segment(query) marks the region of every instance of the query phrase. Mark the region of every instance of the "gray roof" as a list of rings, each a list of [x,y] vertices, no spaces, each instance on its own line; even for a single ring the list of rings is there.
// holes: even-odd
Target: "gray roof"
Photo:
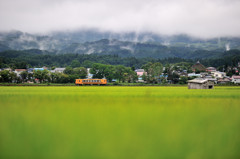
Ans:
[[[55,71],[64,71],[66,69],[64,68],[55,68]]]
[[[144,69],[138,69],[136,70],[134,71],[136,72],[144,72]]]
[[[197,79],[189,80],[188,79],[188,83],[200,83],[200,84],[204,83],[208,81],[208,79],[207,79],[195,78]]]

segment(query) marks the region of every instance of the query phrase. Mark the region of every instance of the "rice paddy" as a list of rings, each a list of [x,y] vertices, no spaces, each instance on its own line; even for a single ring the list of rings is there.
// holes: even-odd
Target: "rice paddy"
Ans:
[[[43,159],[66,158],[68,159],[75,158],[129,159],[135,159],[184,158],[188,159],[207,158],[213,159],[216,158],[240,158],[240,87],[216,87],[212,90],[189,90],[185,87],[106,87],[102,86],[98,87],[90,87],[0,87],[0,158],[26,158]]]

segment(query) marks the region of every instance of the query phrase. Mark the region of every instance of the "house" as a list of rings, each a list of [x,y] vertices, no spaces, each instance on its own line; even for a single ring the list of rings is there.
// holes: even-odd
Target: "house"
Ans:
[[[212,76],[205,76],[204,79],[208,79],[206,80],[211,81],[215,83],[216,85],[217,83],[217,79],[215,78],[210,77]]]
[[[55,68],[53,71],[56,73],[63,73],[65,69],[66,68]]]
[[[219,84],[223,84],[230,83],[232,81],[228,78],[221,78],[217,80],[218,85]]]
[[[189,72],[188,77],[201,77],[201,74],[191,73],[190,74]]]
[[[33,73],[34,68],[29,68],[27,69],[28,73]]]
[[[10,72],[12,72],[12,69],[10,68],[2,68],[1,71],[6,70]]]
[[[18,77],[19,77],[22,72],[27,71],[27,69],[15,69],[14,74],[15,72]]]
[[[226,74],[225,72],[221,72],[218,71],[210,73],[216,78],[223,78],[227,75]]]
[[[240,76],[232,76],[232,82],[235,84],[240,84]]]
[[[214,87],[214,82],[212,81],[207,80],[209,79],[197,78],[196,79],[190,80],[188,82],[188,89],[213,89]]]
[[[197,63],[192,66],[192,71],[197,72],[195,71],[205,72],[206,70],[205,66],[203,65],[198,61],[197,62]]]
[[[216,70],[217,69],[213,67],[210,67],[206,68],[206,71],[209,72],[215,72]]]
[[[137,73],[137,76],[142,76],[143,74],[147,75],[147,73],[143,70],[145,69],[138,69],[134,71]]]
[[[143,75],[147,75],[147,72],[144,71],[144,69],[138,69],[134,71],[137,73],[138,78],[138,82],[144,82],[144,80],[142,78]]]
[[[42,68],[34,68],[34,71],[40,71],[38,70],[42,71],[45,69]]]
[[[92,79],[93,78],[93,74],[90,73],[90,68],[87,68],[87,79]]]
[[[43,67],[44,70],[48,70],[48,67],[44,66]]]

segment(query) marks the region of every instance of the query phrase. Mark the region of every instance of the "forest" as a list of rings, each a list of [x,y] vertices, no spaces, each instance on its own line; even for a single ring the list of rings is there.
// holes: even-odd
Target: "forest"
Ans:
[[[8,51],[0,52],[0,68],[7,68],[9,67],[15,69],[17,68],[20,69],[35,67],[41,67],[45,66],[50,67],[65,67],[69,66],[74,67],[83,67],[87,68],[91,67],[93,63],[98,63],[110,65],[122,65],[127,67],[131,67],[140,68],[144,65],[149,62],[159,62],[164,65],[168,64],[172,64],[182,62],[188,62],[193,64],[197,61],[200,61],[204,65],[208,67],[210,66],[218,68],[221,67],[225,67],[229,66],[236,67],[240,61],[240,50],[232,50],[224,52],[221,57],[216,58],[198,59],[200,58],[192,59],[186,59],[177,57],[163,58],[165,59],[147,57],[143,58],[137,58],[133,56],[131,57],[121,57],[115,54],[111,55],[87,54],[71,54],[73,53],[65,54],[56,54],[42,51],[38,50],[16,51],[10,50],[12,51]],[[199,49],[199,55],[201,52]]]

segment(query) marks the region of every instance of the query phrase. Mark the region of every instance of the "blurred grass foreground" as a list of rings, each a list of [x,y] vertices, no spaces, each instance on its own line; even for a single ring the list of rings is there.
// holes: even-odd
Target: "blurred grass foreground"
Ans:
[[[203,158],[220,158],[225,159],[240,158],[240,87],[217,87],[212,90],[189,90],[185,87],[105,87],[0,87],[0,158],[6,159],[10,158],[14,158],[18,159],[23,158],[36,159],[40,158],[49,159],[64,158],[69,159],[74,158],[129,159],[141,159],[180,158],[192,159]]]

